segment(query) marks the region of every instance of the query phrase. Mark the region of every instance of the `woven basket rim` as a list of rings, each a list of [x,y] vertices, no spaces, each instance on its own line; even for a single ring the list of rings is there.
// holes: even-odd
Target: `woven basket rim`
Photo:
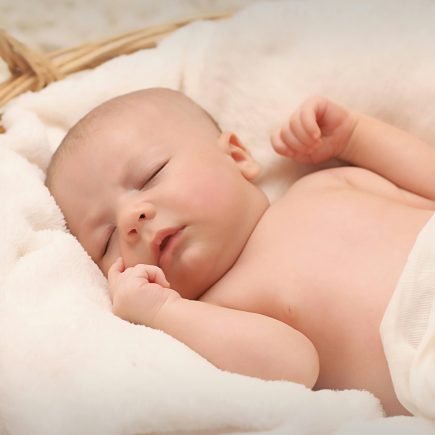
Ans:
[[[5,131],[1,124],[1,115],[2,109],[9,101],[27,91],[38,91],[54,81],[60,80],[73,73],[93,68],[111,59],[125,54],[129,54],[142,49],[154,48],[160,40],[179,28],[198,20],[219,20],[231,16],[234,12],[227,12],[207,14],[193,16],[143,28],[104,38],[97,41],[83,43],[69,48],[64,48],[45,53],[30,48],[14,38],[3,29],[0,29],[0,56],[6,63],[10,72],[10,78],[0,84],[0,133]]]

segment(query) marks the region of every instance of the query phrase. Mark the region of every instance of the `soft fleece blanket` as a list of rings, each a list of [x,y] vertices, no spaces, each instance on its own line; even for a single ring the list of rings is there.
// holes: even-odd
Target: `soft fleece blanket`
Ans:
[[[378,399],[363,391],[313,391],[289,382],[267,382],[221,371],[163,332],[127,323],[112,315],[104,277],[65,227],[64,218],[44,185],[44,173],[51,155],[68,128],[92,107],[115,95],[143,87],[164,86],[182,90],[208,109],[224,128],[236,130],[265,168],[261,183],[272,199],[297,177],[308,170],[273,155],[267,137],[305,96],[315,93],[325,94],[343,103],[396,123],[435,143],[435,3],[430,0],[367,0],[360,2],[345,0],[292,1],[259,3],[221,22],[198,22],[177,31],[153,49],[118,58],[92,71],[79,73],[36,94],[24,94],[5,108],[3,122],[7,130],[0,138],[0,433],[18,435],[92,434],[96,435],[153,433],[180,434],[257,433],[292,434],[435,434],[434,424],[414,417],[384,418]]]

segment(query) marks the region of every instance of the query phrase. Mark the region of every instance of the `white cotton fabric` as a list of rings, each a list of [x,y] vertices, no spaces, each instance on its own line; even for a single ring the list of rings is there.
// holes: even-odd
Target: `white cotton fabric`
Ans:
[[[381,323],[381,335],[395,390],[399,400],[412,414],[435,421],[435,271],[435,216],[432,217],[419,234]]]
[[[160,331],[133,325],[112,315],[106,280],[79,244],[66,230],[63,216],[42,181],[51,156],[67,129],[94,106],[116,95],[144,87],[163,86],[183,91],[205,107],[225,129],[236,131],[265,168],[259,182],[273,199],[297,176],[307,170],[273,154],[267,138],[306,95],[319,93],[408,129],[435,143],[435,3],[431,0],[367,0],[358,3],[345,0],[290,0],[259,3],[222,22],[197,22],[169,35],[157,48],[119,57],[93,70],[82,72],[52,85],[40,92],[24,94],[6,106],[2,122],[7,130],[0,140],[0,435],[113,435],[145,433],[188,434],[263,433],[312,435],[357,433],[357,427],[379,435],[399,426],[404,420],[384,417],[378,400],[366,391],[313,391],[292,383],[263,381],[220,371],[179,342]],[[427,434],[430,422],[410,416],[405,422],[410,434]]]

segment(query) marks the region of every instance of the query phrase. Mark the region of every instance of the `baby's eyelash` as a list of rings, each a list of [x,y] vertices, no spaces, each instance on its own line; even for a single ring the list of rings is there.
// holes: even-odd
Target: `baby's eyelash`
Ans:
[[[151,176],[145,181],[144,186],[148,183],[155,177],[156,177],[161,170],[165,167],[168,162],[167,160],[166,162],[159,166],[157,170],[153,172]]]

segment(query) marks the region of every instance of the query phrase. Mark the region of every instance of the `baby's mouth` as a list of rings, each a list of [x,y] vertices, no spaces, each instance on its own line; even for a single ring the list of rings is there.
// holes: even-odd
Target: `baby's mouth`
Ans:
[[[168,235],[170,236],[166,236],[162,241],[160,245],[160,252],[162,253],[167,245],[172,236],[173,235]]]
[[[158,263],[160,265],[161,258],[167,250],[168,247],[170,250],[172,245],[171,242],[173,239],[180,231],[184,229],[184,226],[176,226],[178,227],[167,228],[157,232],[152,243],[154,252]]]

